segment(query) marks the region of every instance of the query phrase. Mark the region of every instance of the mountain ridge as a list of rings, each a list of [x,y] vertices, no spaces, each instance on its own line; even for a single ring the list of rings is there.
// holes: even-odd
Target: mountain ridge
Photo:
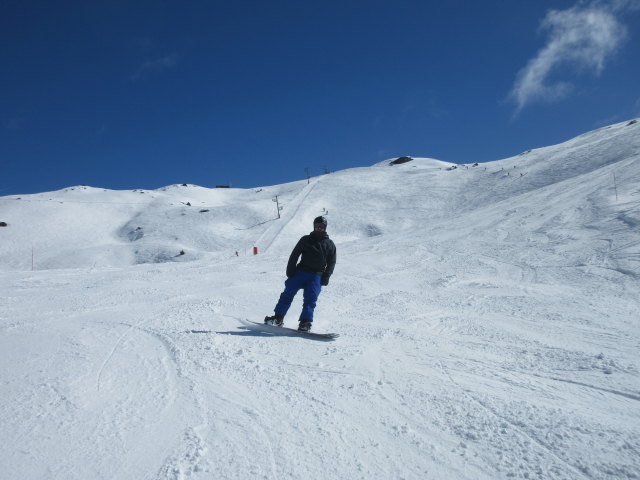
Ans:
[[[326,213],[332,221],[331,229],[338,243],[396,232],[408,232],[412,229],[536,191],[541,192],[547,186],[574,185],[577,178],[598,172],[612,176],[604,181],[614,187],[613,164],[619,169],[617,182],[628,182],[627,164],[636,162],[640,151],[640,123],[623,122],[586,133],[557,145],[535,149],[510,158],[479,164],[462,164],[451,170],[452,164],[431,158],[417,158],[399,165],[389,165],[389,161],[284,184],[248,189],[211,189],[191,184],[175,184],[152,190],[110,190],[97,187],[77,186],[40,194],[0,197],[4,220],[9,226],[3,230],[5,239],[0,255],[4,268],[27,269],[31,264],[29,246],[39,252],[38,268],[82,268],[96,264],[90,257],[103,249],[98,265],[121,266],[151,262],[197,260],[253,251],[253,246],[264,252],[273,245],[285,245],[307,229],[308,218]],[[287,228],[279,227],[280,241],[274,237],[262,244],[268,229],[276,224],[279,212],[290,216],[292,208],[296,211]],[[305,194],[303,205],[298,197],[308,185],[314,192]],[[274,201],[276,196],[282,211],[278,212]],[[631,224],[635,221],[632,213],[626,213]],[[386,218],[383,222],[375,220],[379,216]]]

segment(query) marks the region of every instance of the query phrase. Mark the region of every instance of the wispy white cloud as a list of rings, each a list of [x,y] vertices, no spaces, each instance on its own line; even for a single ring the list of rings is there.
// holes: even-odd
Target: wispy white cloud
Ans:
[[[541,30],[548,32],[547,44],[528,63],[518,74],[509,97],[516,105],[516,114],[529,104],[539,101],[551,102],[564,98],[572,91],[573,85],[568,81],[550,81],[550,75],[561,66],[571,66],[577,71],[586,71],[599,75],[602,71],[606,62],[620,47],[626,37],[626,29],[619,21],[615,14],[629,9],[640,2],[633,0],[620,0],[613,2],[594,2],[589,4],[579,3],[570,9],[549,11],[541,24]]]
[[[613,11],[629,11],[640,10],[640,0],[597,0],[598,4],[603,5],[609,5]]]
[[[177,54],[172,54],[170,55],[142,63],[130,78],[135,81],[139,80],[146,75],[152,73],[156,73],[176,67],[177,63]]]

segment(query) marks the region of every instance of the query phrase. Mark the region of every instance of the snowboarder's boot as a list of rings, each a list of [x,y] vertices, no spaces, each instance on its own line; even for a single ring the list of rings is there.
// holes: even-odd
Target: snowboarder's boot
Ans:
[[[283,325],[283,320],[284,318],[280,315],[274,314],[276,315],[270,316],[266,316],[264,320],[264,324],[270,325],[281,326]]]
[[[311,330],[312,322],[307,320],[301,320],[299,323],[298,331],[304,332],[308,332]]]

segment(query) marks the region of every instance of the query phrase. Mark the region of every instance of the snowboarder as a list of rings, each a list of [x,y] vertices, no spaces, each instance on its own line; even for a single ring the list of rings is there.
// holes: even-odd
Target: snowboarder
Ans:
[[[285,283],[285,287],[274,310],[275,315],[265,317],[264,323],[273,325],[282,326],[284,318],[298,290],[303,289],[303,307],[299,320],[299,331],[307,332],[311,329],[315,307],[322,286],[327,286],[334,269],[336,261],[336,249],[335,245],[326,232],[327,226],[327,219],[321,216],[314,219],[314,231],[300,239],[291,253],[286,270],[287,279]],[[300,263],[296,264],[300,256],[302,257]]]

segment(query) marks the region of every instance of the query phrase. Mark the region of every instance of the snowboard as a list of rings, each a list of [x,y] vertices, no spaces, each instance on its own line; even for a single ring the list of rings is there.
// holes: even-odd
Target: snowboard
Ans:
[[[339,337],[339,334],[335,333],[302,332],[296,329],[280,326],[271,325],[252,321],[244,319],[240,320],[250,328],[262,330],[271,333],[292,336],[299,336],[317,340],[332,341]]]

